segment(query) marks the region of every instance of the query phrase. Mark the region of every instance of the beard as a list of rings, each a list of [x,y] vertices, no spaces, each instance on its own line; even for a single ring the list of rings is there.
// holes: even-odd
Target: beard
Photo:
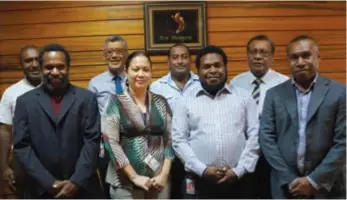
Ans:
[[[200,79],[201,85],[207,92],[213,96],[215,96],[219,90],[220,91],[223,88],[227,80],[226,76],[224,79],[224,80],[217,84],[213,85],[209,85],[206,81],[207,80],[204,80]]]
[[[188,69],[184,71],[177,71],[174,69],[172,70],[171,71],[171,76],[175,78],[175,79],[179,81],[183,80],[187,77],[190,76],[190,70]]]
[[[67,75],[61,76],[58,78],[54,78],[50,75],[44,75],[42,81],[43,84],[45,88],[50,94],[60,96],[64,93],[66,89],[69,85],[69,76]],[[58,79],[61,81],[59,85],[54,85],[50,82],[54,79]]]

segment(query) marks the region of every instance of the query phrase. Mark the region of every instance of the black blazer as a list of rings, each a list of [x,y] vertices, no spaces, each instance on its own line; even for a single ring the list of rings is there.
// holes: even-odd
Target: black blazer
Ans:
[[[61,103],[60,112],[59,116],[55,115],[49,94],[45,91],[44,86],[35,89],[24,94],[17,99],[13,127],[13,133],[14,153],[24,171],[28,178],[28,180],[25,190],[26,198],[36,198],[47,192],[52,194],[52,186],[55,180],[69,180],[79,186],[81,193],[86,192],[97,186],[96,167],[97,164],[101,133],[100,128],[100,117],[96,98],[93,93],[81,88],[70,85],[65,94]]]

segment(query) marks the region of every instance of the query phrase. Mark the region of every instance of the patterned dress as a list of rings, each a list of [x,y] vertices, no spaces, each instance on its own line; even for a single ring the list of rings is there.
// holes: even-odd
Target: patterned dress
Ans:
[[[123,94],[118,94],[111,97],[107,105],[101,121],[106,151],[110,154],[111,161],[107,170],[106,181],[114,186],[125,185],[129,185],[129,182],[124,174],[119,169],[131,164],[137,174],[152,177],[158,174],[161,170],[165,159],[174,159],[174,153],[171,144],[171,122],[172,114],[167,102],[162,96],[149,92],[148,95],[147,118],[145,116],[126,90]],[[161,165],[154,172],[144,161],[148,154],[152,155]]]

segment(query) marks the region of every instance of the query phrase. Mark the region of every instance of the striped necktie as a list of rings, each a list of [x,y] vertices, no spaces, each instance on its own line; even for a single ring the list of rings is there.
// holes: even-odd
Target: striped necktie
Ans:
[[[116,76],[114,77],[115,83],[115,90],[116,94],[120,94],[123,93],[122,82],[122,81],[120,76]]]
[[[260,85],[262,82],[262,80],[260,79],[255,79],[253,82],[253,83],[255,86],[253,90],[252,95],[253,99],[255,100],[257,104],[259,103],[260,91]]]

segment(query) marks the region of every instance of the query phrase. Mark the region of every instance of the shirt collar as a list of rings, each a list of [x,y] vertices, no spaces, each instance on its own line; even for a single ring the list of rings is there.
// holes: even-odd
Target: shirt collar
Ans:
[[[267,72],[262,76],[264,77],[259,78],[263,81],[261,82],[266,84],[268,83],[273,79],[275,74],[273,70],[270,67]],[[250,80],[250,84],[253,84],[254,80],[258,79],[260,79],[255,76],[254,75],[251,71],[249,71],[250,77],[249,82]]]
[[[169,73],[160,79],[159,82],[164,83],[171,83],[173,81],[171,75],[170,71]],[[192,72],[190,72],[190,80],[189,78],[188,82],[195,81],[199,81],[199,77],[195,74]]]
[[[32,85],[27,79],[25,76],[23,80],[24,84],[25,84],[33,88],[36,88],[41,86],[42,85],[42,81],[39,85],[36,86]]]
[[[108,70],[107,69],[107,73],[106,73],[109,79],[112,81],[114,80],[115,75],[114,75]],[[123,82],[125,78],[126,79],[127,76],[126,76],[125,72],[122,72],[122,73],[118,75],[121,79]]]
[[[313,87],[317,80],[319,75],[318,72],[317,72],[314,79],[307,90],[303,91],[303,89],[299,89],[302,87],[298,87],[298,85],[295,80],[293,76],[293,78],[291,78],[291,82],[294,87],[301,92],[305,94],[309,92],[309,91],[313,89]]]
[[[227,93],[230,94],[232,93],[232,88],[231,88],[232,86],[228,84],[225,84],[223,88],[217,92],[216,96],[221,96],[219,95]],[[200,83],[200,85],[197,89],[195,95],[197,97],[204,94],[205,95],[211,96],[201,85]]]

